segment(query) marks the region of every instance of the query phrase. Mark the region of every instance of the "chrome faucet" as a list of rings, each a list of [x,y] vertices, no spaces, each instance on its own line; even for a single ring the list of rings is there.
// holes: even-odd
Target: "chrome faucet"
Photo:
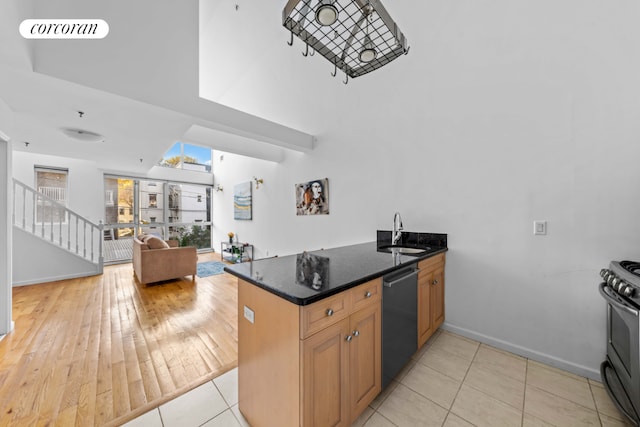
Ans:
[[[392,243],[393,245],[397,244],[397,242],[401,239],[403,227],[402,220],[399,212],[395,212],[393,220]]]

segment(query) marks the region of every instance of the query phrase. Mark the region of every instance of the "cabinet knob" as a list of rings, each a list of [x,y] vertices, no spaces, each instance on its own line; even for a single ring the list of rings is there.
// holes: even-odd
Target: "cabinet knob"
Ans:
[[[344,339],[348,342],[350,342],[352,339],[353,338],[352,335],[349,335]]]
[[[438,280],[436,279],[434,279],[432,283],[433,285],[437,285],[438,284]]]
[[[334,312],[330,307],[329,309],[327,309],[326,314],[327,316],[331,316],[335,313]]]
[[[359,332],[358,330],[354,330],[352,333],[354,337],[355,335],[355,337],[359,336]]]
[[[370,291],[367,291],[365,294],[365,298],[370,298],[372,295]]]

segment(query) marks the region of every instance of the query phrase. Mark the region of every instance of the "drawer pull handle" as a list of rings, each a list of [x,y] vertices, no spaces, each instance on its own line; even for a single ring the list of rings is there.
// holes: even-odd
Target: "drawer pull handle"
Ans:
[[[438,280],[436,279],[434,279],[432,283],[433,285],[437,285],[438,284]]]
[[[365,294],[365,298],[370,298],[372,295],[370,291],[367,291]]]
[[[344,339],[348,342],[350,342],[352,339],[353,338],[352,335],[349,335]]]
[[[335,313],[334,312],[330,307],[329,309],[327,309],[326,314],[327,316],[331,316]]]
[[[356,337],[359,336],[359,332],[358,330],[354,330],[352,334]]]

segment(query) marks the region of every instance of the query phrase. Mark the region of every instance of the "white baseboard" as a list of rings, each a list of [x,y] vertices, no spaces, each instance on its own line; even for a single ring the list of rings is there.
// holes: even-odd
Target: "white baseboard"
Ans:
[[[599,369],[594,369],[581,365],[524,347],[492,337],[467,329],[456,326],[445,322],[442,326],[443,329],[457,334],[492,346],[538,362],[546,364],[569,372],[574,374],[595,380],[601,381],[601,378]]]
[[[38,284],[51,282],[63,280],[79,278],[84,277],[88,277],[102,274],[102,271],[94,271],[90,272],[84,272],[67,275],[63,275],[50,277],[45,277],[32,280],[28,280],[15,282],[11,283],[13,287],[17,287]]]

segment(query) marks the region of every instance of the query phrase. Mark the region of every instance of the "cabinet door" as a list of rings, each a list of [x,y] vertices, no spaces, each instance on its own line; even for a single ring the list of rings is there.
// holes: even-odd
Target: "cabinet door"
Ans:
[[[431,284],[434,279],[433,271],[420,271],[418,278],[418,348],[422,347],[435,330],[433,323],[432,306],[432,295]]]
[[[443,323],[445,315],[444,280],[444,265],[440,265],[433,273],[431,285],[431,297],[433,321],[432,320],[434,330],[438,328]]]
[[[350,316],[350,332],[352,337],[349,346],[350,401],[351,423],[358,417],[381,391],[381,303],[378,302],[360,310]]]
[[[302,377],[303,383],[302,387],[303,397],[302,423],[305,427],[350,426],[348,389],[349,342],[345,339],[350,336],[349,317],[332,325],[304,340],[301,345],[303,354]],[[278,408],[273,408],[276,412]]]

